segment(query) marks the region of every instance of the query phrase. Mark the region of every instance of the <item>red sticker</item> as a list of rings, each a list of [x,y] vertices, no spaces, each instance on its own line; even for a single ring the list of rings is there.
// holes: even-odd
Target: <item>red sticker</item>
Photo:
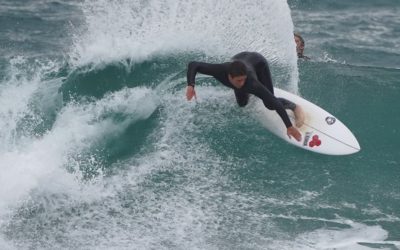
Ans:
[[[311,138],[313,139],[309,142],[309,146],[312,147],[316,146],[320,146],[322,142],[319,139],[318,135],[315,135]]]

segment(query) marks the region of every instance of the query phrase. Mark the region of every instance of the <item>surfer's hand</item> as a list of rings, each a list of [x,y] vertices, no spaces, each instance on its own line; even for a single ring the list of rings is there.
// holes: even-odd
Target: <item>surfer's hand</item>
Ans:
[[[301,136],[302,138],[300,131],[299,133],[298,129],[293,126],[292,126],[288,128],[287,129],[287,134],[289,137],[290,139],[292,135],[297,141],[301,141]]]
[[[188,84],[186,91],[186,96],[188,101],[190,101],[194,96],[196,100],[196,93],[193,86],[189,85]]]

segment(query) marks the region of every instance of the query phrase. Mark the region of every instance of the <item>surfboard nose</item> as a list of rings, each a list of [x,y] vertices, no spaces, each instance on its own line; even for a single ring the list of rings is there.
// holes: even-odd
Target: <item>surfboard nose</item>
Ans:
[[[349,154],[351,154],[359,152],[361,149],[360,145],[358,141],[355,136],[351,133],[352,134],[352,138],[351,136],[350,139],[348,143],[349,146],[355,150],[353,152],[349,152]]]

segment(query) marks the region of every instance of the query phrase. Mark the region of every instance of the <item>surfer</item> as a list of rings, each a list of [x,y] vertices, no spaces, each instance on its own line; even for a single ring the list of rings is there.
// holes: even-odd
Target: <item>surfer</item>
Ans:
[[[281,98],[274,97],[274,92],[271,75],[267,61],[261,54],[254,52],[242,52],[232,57],[232,61],[218,64],[192,61],[188,64],[187,77],[187,85],[186,96],[189,101],[196,96],[195,87],[195,79],[196,73],[200,73],[212,76],[226,86],[233,89],[239,106],[243,107],[247,105],[250,93],[260,98],[263,102],[265,107],[271,110],[275,110],[279,115],[283,121],[287,129],[287,135],[291,138],[292,135],[297,141],[301,141],[301,133],[292,124],[285,109],[290,109],[295,113],[296,127],[301,127],[304,120],[304,115],[301,107],[288,100]]]
[[[298,33],[294,33],[294,37],[296,45],[296,49],[298,58],[304,59],[307,60],[311,59],[309,57],[304,55],[305,43],[305,42],[302,36]]]

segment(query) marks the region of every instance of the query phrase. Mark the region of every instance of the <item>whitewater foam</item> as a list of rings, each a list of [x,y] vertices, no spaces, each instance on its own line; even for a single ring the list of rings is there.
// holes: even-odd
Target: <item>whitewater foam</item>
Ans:
[[[79,161],[81,155],[95,143],[97,139],[106,136],[115,136],[131,124],[138,120],[146,119],[153,113],[157,106],[157,100],[151,97],[151,90],[138,88],[136,89],[125,89],[111,94],[96,102],[90,102],[86,104],[72,102],[61,110],[51,130],[41,138],[32,138],[30,144],[24,145],[18,150],[0,153],[0,161],[2,168],[0,179],[2,186],[0,193],[1,206],[0,211],[4,211],[6,207],[17,204],[33,189],[37,187],[40,183],[49,181],[56,172],[60,175],[54,180],[61,180],[68,176],[67,169],[80,173],[79,166],[83,163]],[[121,114],[126,117],[120,122],[115,123],[109,114]],[[93,155],[87,155],[92,166],[97,164],[96,160]]]

